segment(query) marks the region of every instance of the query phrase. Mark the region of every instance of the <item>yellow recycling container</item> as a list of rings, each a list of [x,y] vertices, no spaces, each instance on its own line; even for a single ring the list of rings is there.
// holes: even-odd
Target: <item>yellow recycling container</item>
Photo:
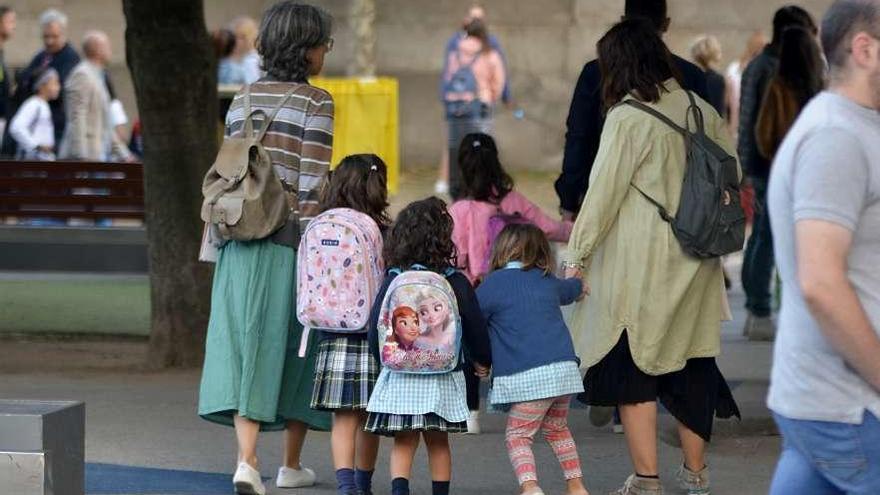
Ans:
[[[388,167],[388,186],[391,193],[397,193],[400,164],[398,102],[399,95],[397,79],[385,77],[378,78],[310,78],[310,84],[324,89],[332,95],[335,104],[334,135],[332,166],[338,164],[342,158],[350,154],[373,153],[381,157]]]

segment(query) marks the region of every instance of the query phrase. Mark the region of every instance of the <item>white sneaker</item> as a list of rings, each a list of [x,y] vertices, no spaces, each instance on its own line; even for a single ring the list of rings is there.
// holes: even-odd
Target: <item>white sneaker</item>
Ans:
[[[481,433],[481,430],[479,422],[479,411],[471,411],[467,420],[467,430],[466,434],[470,434],[477,435]]]
[[[314,486],[316,482],[316,474],[312,469],[304,467],[298,470],[283,466],[279,468],[276,484],[277,488],[297,488]]]
[[[434,189],[436,194],[447,194],[449,191],[449,187],[448,182],[444,181],[438,181],[435,183],[435,187]]]
[[[233,478],[233,482],[236,494],[241,495],[265,495],[266,491],[261,479],[259,471],[254,468],[245,462],[240,462]]]

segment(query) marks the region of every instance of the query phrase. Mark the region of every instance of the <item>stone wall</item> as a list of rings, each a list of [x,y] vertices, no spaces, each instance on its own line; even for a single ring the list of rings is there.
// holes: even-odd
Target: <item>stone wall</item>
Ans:
[[[599,37],[622,13],[624,0],[485,0],[491,31],[499,37],[507,54],[514,98],[525,113],[525,120],[515,120],[509,111],[501,110],[496,119],[496,132],[506,165],[517,168],[555,169],[560,166],[566,119],[571,92],[583,63],[595,54],[594,46]],[[421,166],[435,163],[444,144],[441,109],[436,97],[444,44],[470,4],[468,0],[377,0],[377,48],[379,73],[400,78],[403,166]],[[5,49],[7,61],[12,67],[24,65],[41,44],[37,15],[49,6],[63,9],[70,17],[70,35],[77,43],[87,29],[97,28],[107,31],[115,47],[112,74],[122,100],[132,117],[136,114],[133,92],[124,59],[124,21],[120,0],[13,0],[7,2],[19,12],[18,33]],[[739,54],[747,37],[757,28],[769,33],[773,11],[788,2],[772,0],[669,0],[673,25],[666,38],[674,52],[686,56],[690,41],[701,32],[717,35],[725,50],[725,64]],[[327,75],[345,75],[353,57],[354,42],[349,22],[350,0],[316,0],[336,17],[335,50],[327,57]],[[207,27],[217,28],[241,13],[257,17],[271,0],[205,0]],[[832,0],[805,0],[798,2],[818,17]]]

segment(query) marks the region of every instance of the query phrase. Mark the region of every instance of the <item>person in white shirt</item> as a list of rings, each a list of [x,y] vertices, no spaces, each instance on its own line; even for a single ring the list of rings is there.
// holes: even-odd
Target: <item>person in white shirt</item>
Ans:
[[[235,43],[231,54],[221,59],[218,66],[218,79],[221,84],[250,84],[261,78],[263,74],[261,67],[261,59],[255,48],[257,35],[259,28],[255,20],[249,17],[244,16],[235,19],[231,24],[229,29],[234,33]]]
[[[49,68],[34,77],[34,94],[25,101],[13,118],[10,124],[10,134],[18,143],[17,159],[50,161],[55,159],[54,149],[55,145],[54,126],[49,102],[58,98],[61,88],[59,73],[55,69]]]
[[[111,98],[107,88],[105,71],[111,57],[111,49],[109,39],[105,33],[98,31],[90,31],[85,35],[83,43],[83,53],[85,57],[69,74],[64,84],[64,94],[66,117],[67,121],[63,137],[59,147],[59,158],[93,161],[109,161],[113,160],[132,161],[133,158],[125,143],[121,140],[113,126],[113,118],[111,108]]]

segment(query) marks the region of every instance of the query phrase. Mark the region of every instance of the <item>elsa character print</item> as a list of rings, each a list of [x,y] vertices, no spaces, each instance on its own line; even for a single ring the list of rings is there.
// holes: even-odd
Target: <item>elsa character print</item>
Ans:
[[[447,303],[429,292],[422,292],[416,302],[419,319],[422,325],[423,332],[416,342],[418,348],[451,352],[455,335],[454,322],[451,315],[450,309]]]

